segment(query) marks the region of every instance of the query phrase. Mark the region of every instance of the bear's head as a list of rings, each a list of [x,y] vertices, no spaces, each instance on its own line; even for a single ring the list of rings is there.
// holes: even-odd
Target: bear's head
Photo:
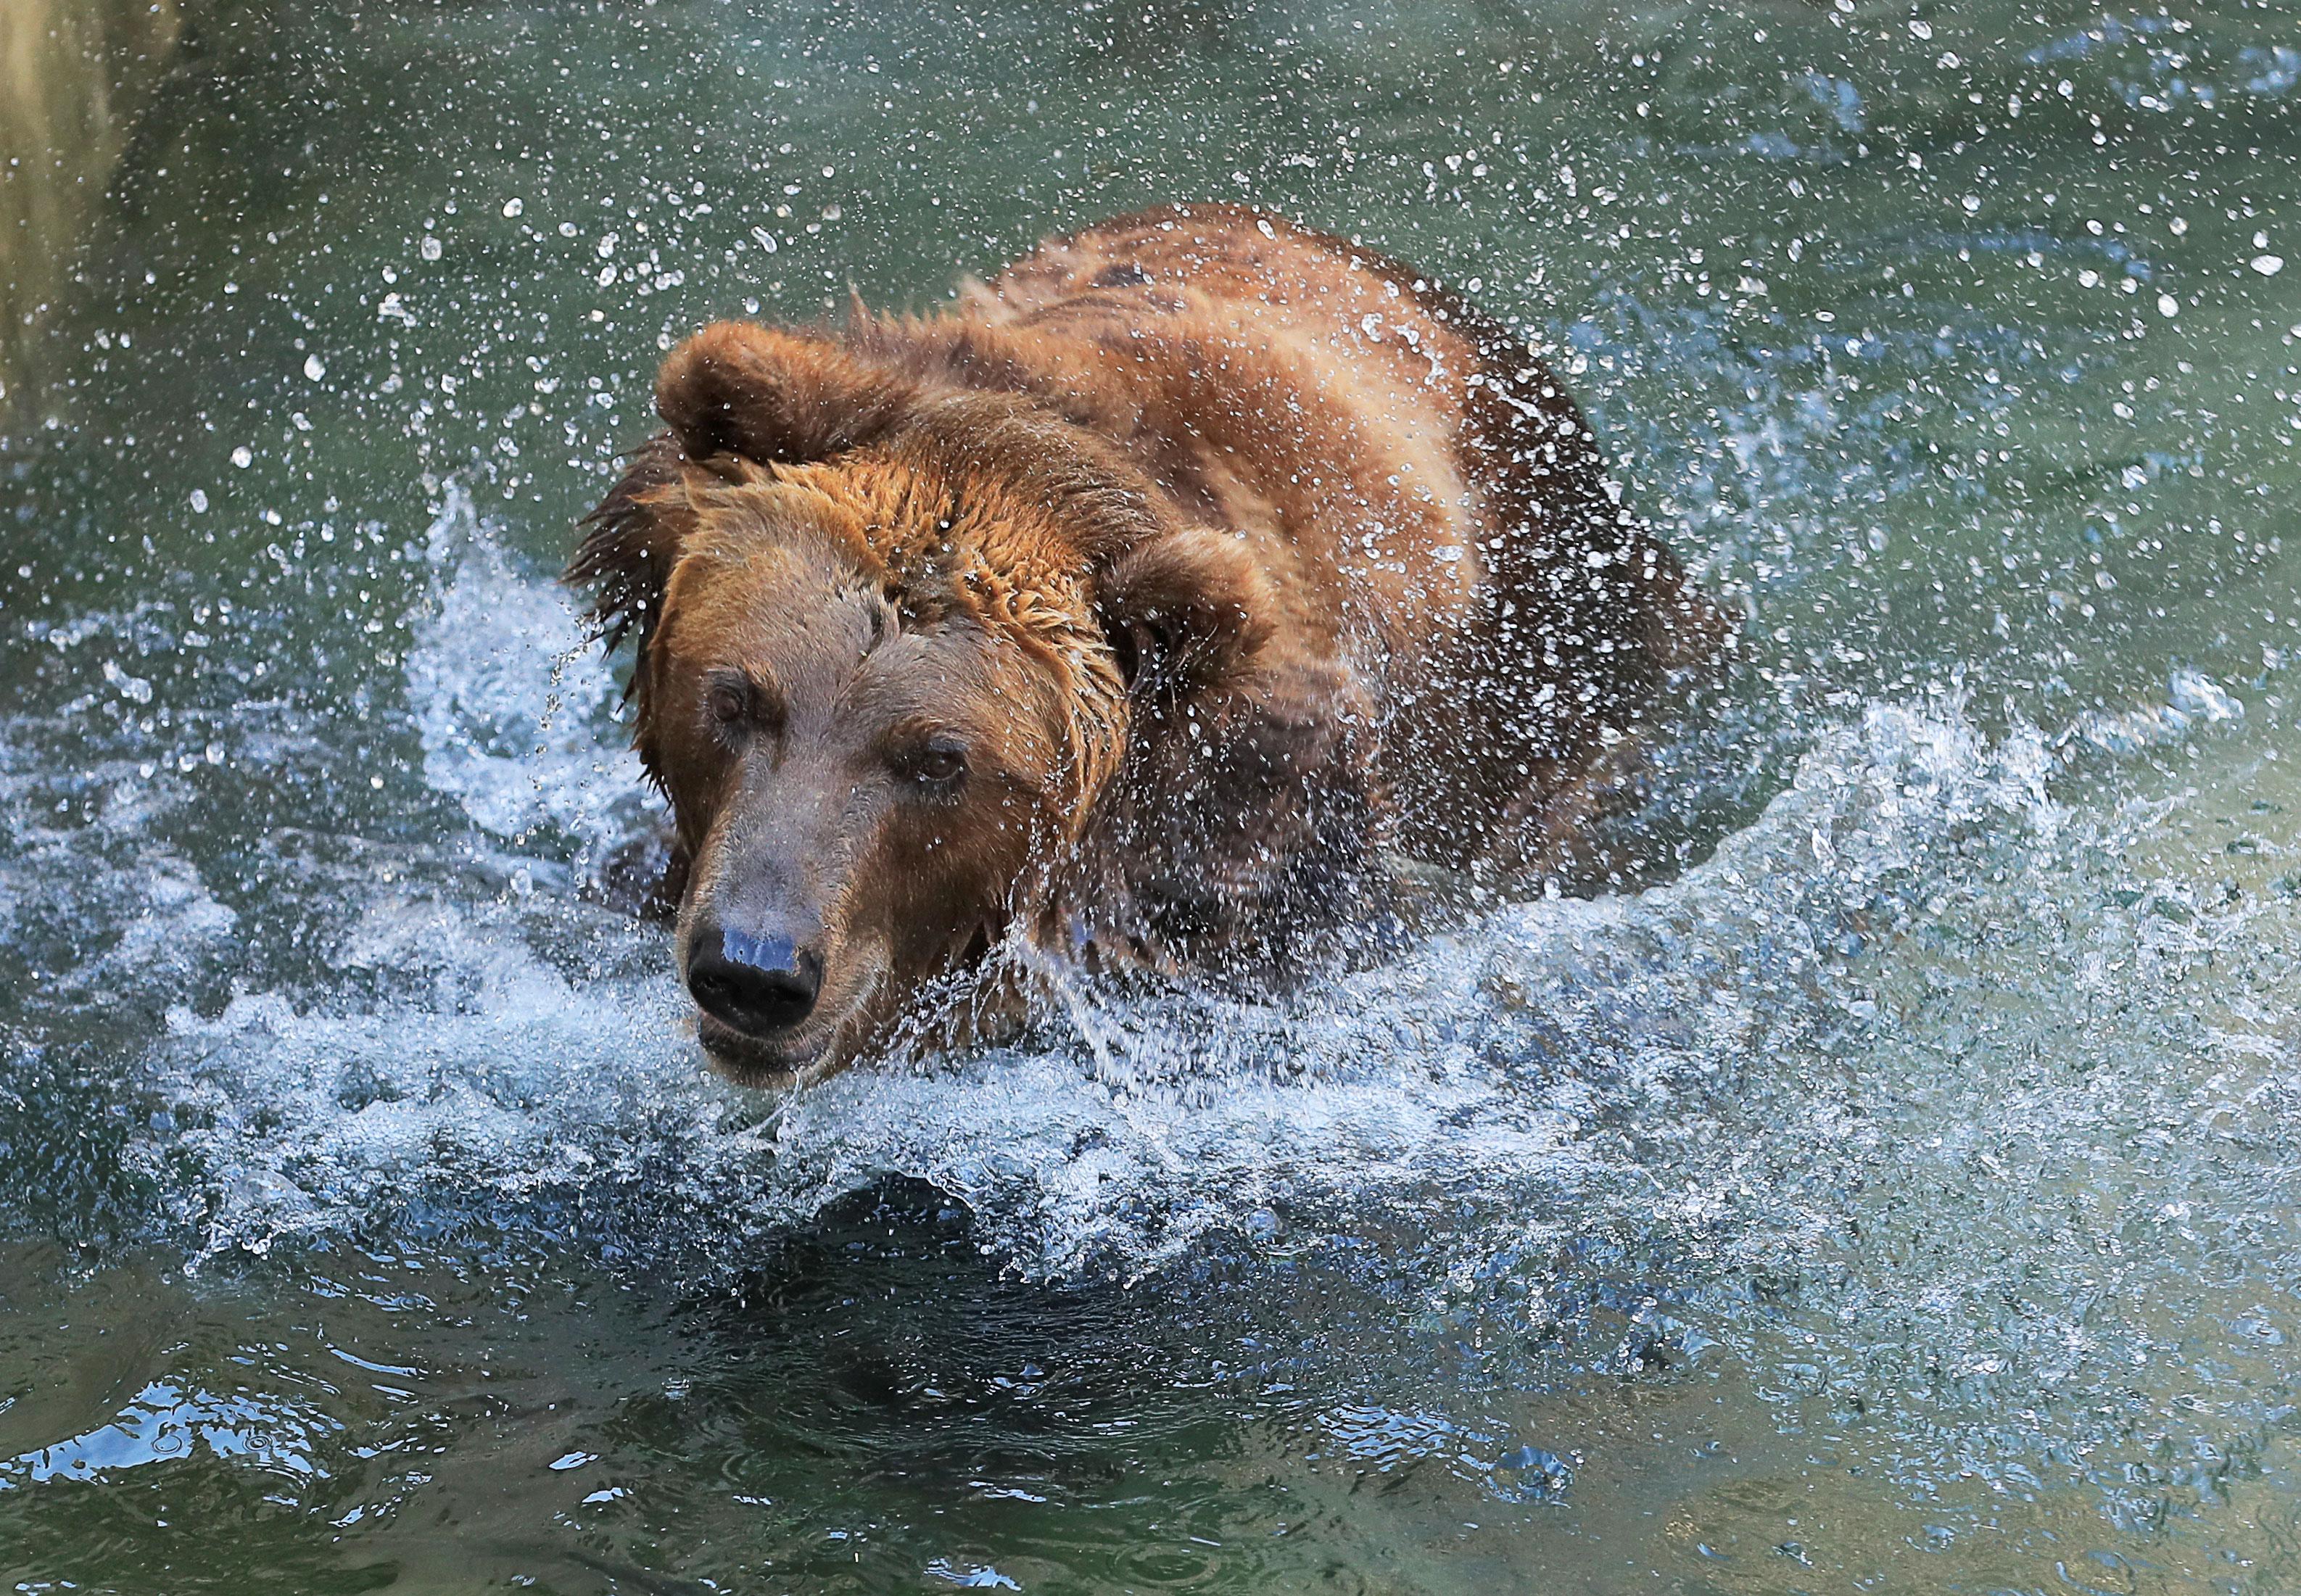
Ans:
[[[598,588],[596,614],[609,644],[634,636],[635,745],[674,808],[675,866],[683,867],[676,949],[707,1052],[733,1078],[769,1085],[828,1074],[880,1040],[928,985],[1052,915],[1057,881],[1125,756],[1133,695],[1217,677],[1255,640],[1259,576],[1234,539],[1180,525],[1146,479],[1107,446],[1024,399],[957,388],[860,357],[827,338],[732,322],[709,328],[674,351],[658,379],[657,408],[670,430],[641,452],[593,516],[567,577]]]

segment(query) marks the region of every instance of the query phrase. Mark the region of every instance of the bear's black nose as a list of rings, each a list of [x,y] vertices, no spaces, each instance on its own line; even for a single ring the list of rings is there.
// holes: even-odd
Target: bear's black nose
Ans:
[[[695,929],[685,973],[691,994],[703,1009],[737,1031],[764,1040],[799,1024],[812,1011],[821,989],[822,964],[818,956],[797,949],[788,938],[758,936],[705,924]]]

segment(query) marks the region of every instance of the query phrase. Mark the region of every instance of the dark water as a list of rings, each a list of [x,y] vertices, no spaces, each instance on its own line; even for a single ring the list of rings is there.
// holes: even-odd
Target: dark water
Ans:
[[[2301,644],[2301,11],[2267,4],[2109,13],[2061,7],[919,8],[347,3],[238,9],[200,30],[138,133],[49,350],[58,372],[0,449],[0,1575],[24,1590],[2177,1592],[2301,1588],[2296,1116],[2301,798],[2288,653]],[[1255,199],[1430,266],[1517,323],[1573,375],[1639,505],[1754,619],[1726,698],[1673,750],[1649,831],[1688,867],[1641,896],[1468,912],[1394,962],[1276,1007],[1093,992],[1027,1046],[923,1072],[860,1071],[788,1105],[715,1085],[696,1060],[661,936],[599,900],[600,860],[648,821],[613,698],[550,574],[616,452],[640,439],[660,349],[710,315],[926,303],[1058,226],[1192,195]]]

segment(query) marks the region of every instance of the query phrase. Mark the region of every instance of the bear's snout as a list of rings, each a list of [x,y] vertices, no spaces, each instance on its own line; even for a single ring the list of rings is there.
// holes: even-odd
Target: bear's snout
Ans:
[[[694,999],[707,1013],[744,1035],[761,1040],[772,1040],[803,1022],[813,1011],[821,990],[824,966],[820,955],[797,947],[787,937],[752,934],[707,923],[697,927],[691,938],[685,977]]]

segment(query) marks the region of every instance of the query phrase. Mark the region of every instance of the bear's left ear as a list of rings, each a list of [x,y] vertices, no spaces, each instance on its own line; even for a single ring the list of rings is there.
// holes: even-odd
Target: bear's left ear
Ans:
[[[560,578],[571,586],[593,588],[592,619],[610,654],[629,632],[636,631],[642,662],[670,574],[695,521],[680,451],[672,439],[660,435],[637,452],[602,502],[582,522],[585,535]]]
[[[744,322],[726,322],[709,325],[673,349],[657,374],[657,409],[689,459],[699,461],[724,452],[763,464],[814,462],[878,440],[894,430],[917,407],[919,389],[909,379],[857,356],[827,338]]]
[[[1096,612],[1130,689],[1153,689],[1187,694],[1217,682],[1263,646],[1273,633],[1271,587],[1242,539],[1216,531],[1186,528],[1160,534],[1122,555],[1103,572],[1096,588]]]

